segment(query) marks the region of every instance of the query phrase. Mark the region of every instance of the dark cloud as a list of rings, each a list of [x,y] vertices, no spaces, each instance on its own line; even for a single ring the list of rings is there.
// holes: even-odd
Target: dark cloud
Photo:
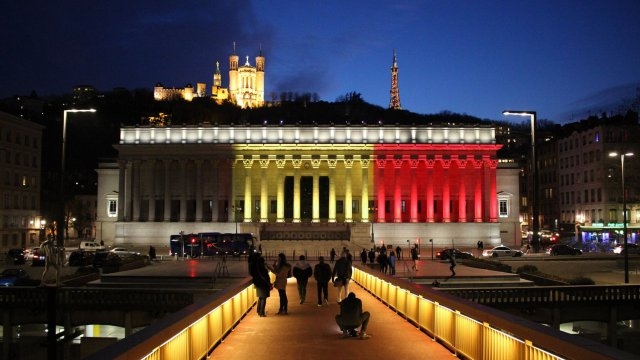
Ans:
[[[570,103],[566,106],[571,110],[562,113],[557,116],[557,120],[561,122],[574,121],[586,118],[592,115],[600,115],[603,113],[615,113],[628,109],[634,99],[640,96],[640,82],[634,82],[610,87],[602,89]]]

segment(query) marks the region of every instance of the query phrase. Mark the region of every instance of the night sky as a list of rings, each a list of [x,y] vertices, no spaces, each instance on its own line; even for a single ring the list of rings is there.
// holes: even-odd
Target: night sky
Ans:
[[[30,94],[34,89],[39,96],[68,93],[73,85],[88,84],[103,92],[118,87],[151,89],[158,81],[169,87],[206,82],[209,92],[216,61],[220,61],[224,86],[228,86],[228,59],[234,43],[242,64],[248,54],[252,66],[260,47],[266,59],[266,95],[284,91],[317,93],[322,100],[331,101],[349,92],[359,92],[365,101],[385,107],[389,105],[390,69],[394,48],[397,53],[401,104],[404,109],[425,114],[449,111],[492,119],[509,119],[500,114],[504,109],[537,110],[539,118],[561,123],[612,110],[636,96],[640,81],[640,0],[443,1],[394,0],[390,1],[300,1],[276,0],[222,1],[192,0],[170,1],[151,0],[69,1],[22,0],[0,2],[0,25],[3,51],[0,57],[0,98]]]

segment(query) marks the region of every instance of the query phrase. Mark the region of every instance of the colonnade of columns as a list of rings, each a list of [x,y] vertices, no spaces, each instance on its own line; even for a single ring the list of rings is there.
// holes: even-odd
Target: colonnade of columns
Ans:
[[[466,157],[455,155],[414,156],[402,155],[308,155],[304,156],[286,155],[237,155],[235,160],[177,159],[120,161],[118,221],[190,221],[299,222],[303,221],[322,222],[497,222],[496,170],[498,161],[488,155]],[[301,177],[312,177],[310,214],[301,214],[302,194]],[[285,210],[285,179],[293,178],[291,209]],[[320,187],[323,176],[328,179],[328,189]],[[321,191],[328,191],[328,196],[321,197]],[[293,215],[285,217],[285,212]]]
[[[366,222],[497,222],[496,160],[486,156],[469,158],[456,156],[413,157],[407,156],[378,156],[373,160],[369,157],[342,157],[296,158],[292,156],[284,158],[239,157],[234,164],[234,174],[242,172],[244,181],[243,191],[234,192],[233,197],[239,201],[238,207],[242,209],[242,221],[279,222],[299,222],[303,220],[301,216],[301,176],[313,176],[312,207],[310,222],[351,222],[355,221]],[[319,177],[328,176],[328,219],[320,219]],[[293,214],[291,219],[285,219],[285,180],[286,176],[293,177]],[[271,199],[275,200],[276,206],[275,217],[269,213]],[[251,185],[258,178],[261,186]],[[370,187],[375,198],[370,199]]]

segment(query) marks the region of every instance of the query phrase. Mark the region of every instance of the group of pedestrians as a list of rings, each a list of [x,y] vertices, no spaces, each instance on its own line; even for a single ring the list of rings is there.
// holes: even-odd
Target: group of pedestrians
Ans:
[[[352,257],[347,248],[343,248],[339,258],[335,260],[336,252],[332,248],[330,254],[330,262],[335,264],[332,270],[330,264],[326,263],[324,257],[320,256],[317,263],[312,269],[305,256],[301,255],[296,263],[292,267],[287,261],[285,253],[280,253],[272,266],[268,265],[260,252],[253,252],[249,258],[249,270],[258,297],[257,312],[260,317],[266,317],[266,302],[272,288],[278,290],[279,300],[279,309],[276,315],[288,315],[288,300],[286,292],[287,278],[296,277],[300,305],[305,303],[308,280],[312,275],[317,283],[317,307],[329,304],[328,295],[329,281],[338,289],[337,301],[340,306],[340,314],[336,315],[336,321],[344,336],[358,336],[362,339],[367,339],[366,329],[371,314],[362,311],[362,302],[349,290],[352,273]],[[272,285],[269,271],[275,275],[275,279]],[[360,333],[356,330],[360,326]]]

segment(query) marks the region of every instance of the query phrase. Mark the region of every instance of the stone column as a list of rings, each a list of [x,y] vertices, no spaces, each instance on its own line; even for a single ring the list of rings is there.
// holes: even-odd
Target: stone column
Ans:
[[[369,178],[368,173],[369,169],[369,165],[370,159],[361,159],[362,172],[361,176],[362,180],[361,199],[361,222],[370,222],[369,215],[369,201],[368,184]]]
[[[440,160],[443,170],[442,198],[443,206],[442,204],[443,217],[442,221],[446,223],[450,222],[451,220],[450,216],[451,212],[450,186],[450,178],[449,180],[450,172],[450,168],[451,160],[442,158]]]
[[[352,192],[352,173],[353,159],[344,159],[345,169],[345,201],[344,199],[345,222],[352,222],[353,220]]]
[[[277,173],[277,222],[285,222],[284,215],[284,185],[285,181],[284,168],[287,160],[281,159],[276,159],[276,165],[278,170]]]
[[[410,159],[411,184],[410,203],[410,222],[418,222],[418,192],[417,175],[419,160],[417,159]]]
[[[142,162],[139,160],[133,160],[131,170],[132,176],[132,221],[139,221],[140,219],[141,188],[141,177],[142,175],[141,170],[141,166]]]
[[[320,210],[319,179],[320,175],[319,172],[321,161],[322,160],[318,158],[313,158],[311,162],[313,170],[313,188],[312,211],[312,222],[320,222]]]
[[[169,223],[171,215],[171,192],[170,187],[171,179],[170,175],[171,167],[171,160],[163,160],[164,168],[164,175],[165,179],[164,188],[165,186],[164,193],[164,221]]]
[[[293,196],[293,222],[298,223],[301,221],[300,212],[301,211],[300,206],[300,168],[302,164],[302,159],[293,159],[294,173]]]
[[[187,202],[188,184],[187,186],[189,180],[184,176],[180,176],[181,181],[182,181],[181,185],[182,190],[180,196],[179,222],[185,222],[187,213]],[[186,175],[187,173],[186,169],[186,165],[187,160],[183,159],[179,161],[180,173]]]
[[[228,218],[227,222],[236,222],[238,209],[236,209],[236,201],[239,190],[236,185],[236,178],[239,178],[238,171],[239,163],[242,159],[235,159],[231,165],[232,171],[231,182],[229,188],[230,193],[231,191],[228,207],[227,214]]]
[[[498,204],[497,195],[496,172],[498,161],[495,159],[489,159],[487,156],[486,162],[488,166],[489,172],[489,221],[493,223],[498,222]]]
[[[382,223],[386,221],[385,216],[386,197],[385,190],[385,183],[384,179],[385,173],[384,169],[385,169],[387,161],[385,158],[380,158],[376,160],[378,171],[378,176],[376,177],[377,183],[375,186],[377,187],[377,222]],[[373,182],[376,183],[376,181]]]
[[[251,170],[253,163],[253,159],[244,159],[243,163],[245,171],[244,182],[244,202],[243,206],[244,218],[243,222],[252,222],[252,212],[253,208],[252,201],[252,181]]]
[[[475,178],[474,199],[474,222],[483,222],[483,208],[482,185],[482,178],[483,170],[482,172],[483,162],[481,159],[474,159],[473,163],[474,167]]]
[[[335,223],[336,221],[336,171],[337,159],[328,159],[329,173],[329,223]]]
[[[196,203],[195,210],[195,222],[202,222],[203,218],[203,173],[202,168],[203,164],[203,160],[195,160],[196,169],[195,190],[195,199]]]
[[[393,159],[394,167],[394,181],[393,220],[396,224],[402,222],[402,185],[401,170],[402,172],[402,165],[404,161],[403,159]]]
[[[466,169],[467,159],[458,159],[457,164],[459,176],[459,189],[458,208],[458,222],[467,222],[466,203],[466,180],[467,178],[466,173]]]
[[[435,222],[434,209],[434,197],[433,180],[435,161],[434,159],[426,159],[426,217],[426,221],[431,223]]]
[[[270,160],[266,159],[260,159],[261,174],[260,179],[261,179],[260,202],[260,222],[268,222],[268,209],[269,211],[268,202],[269,195],[268,186],[268,169]]]
[[[152,222],[156,220],[156,210],[155,206],[156,196],[156,178],[159,174],[156,173],[157,160],[149,160],[149,166],[146,171],[147,181],[147,186],[149,186],[149,207],[148,205],[149,212],[148,217],[148,221]]]

